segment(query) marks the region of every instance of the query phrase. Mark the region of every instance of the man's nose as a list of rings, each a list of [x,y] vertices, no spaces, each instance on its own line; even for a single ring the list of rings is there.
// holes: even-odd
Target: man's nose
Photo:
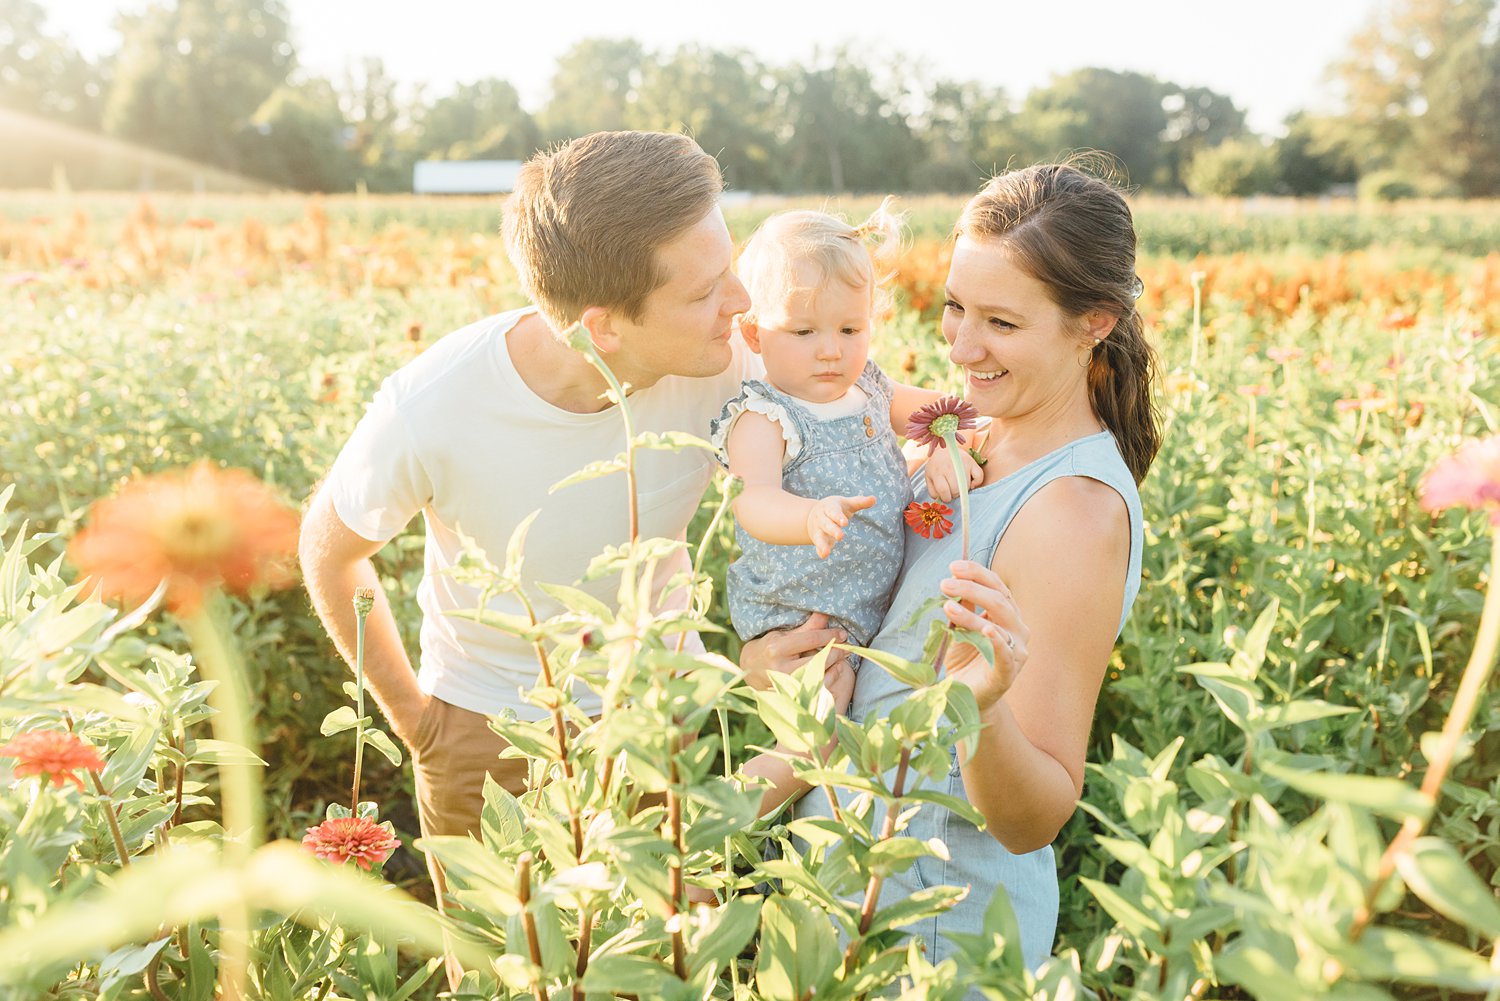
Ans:
[[[728,313],[739,314],[748,311],[751,305],[751,300],[745,287],[738,277],[731,273],[727,299]]]

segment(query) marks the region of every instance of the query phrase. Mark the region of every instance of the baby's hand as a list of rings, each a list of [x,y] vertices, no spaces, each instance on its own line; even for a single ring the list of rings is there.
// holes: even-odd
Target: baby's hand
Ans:
[[[936,500],[946,502],[953,500],[958,494],[957,483],[951,459],[944,453],[945,449],[934,445],[930,449],[924,472],[929,494]],[[984,479],[984,471],[964,444],[964,438],[960,436],[960,448],[958,453],[967,476],[968,486],[972,489],[982,484]]]
[[[875,506],[876,498],[872,496],[853,497],[829,496],[816,502],[807,517],[808,534],[820,558],[827,558],[835,544],[842,539],[850,516],[855,512]]]

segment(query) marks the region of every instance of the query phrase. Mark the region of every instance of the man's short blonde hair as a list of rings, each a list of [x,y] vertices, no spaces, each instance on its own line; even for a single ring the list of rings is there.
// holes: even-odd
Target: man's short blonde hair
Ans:
[[[687,136],[671,133],[620,131],[589,134],[532,157],[521,169],[515,189],[504,206],[502,230],[507,251],[526,293],[559,335],[578,321],[585,308],[602,307],[618,311],[633,323],[641,318],[646,298],[669,278],[658,259],[657,250],[701,220],[715,206],[724,186],[719,164]]]

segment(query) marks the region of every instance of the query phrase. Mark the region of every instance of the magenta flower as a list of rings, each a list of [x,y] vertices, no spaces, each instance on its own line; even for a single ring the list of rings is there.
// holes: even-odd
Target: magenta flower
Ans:
[[[1488,511],[1491,524],[1500,528],[1500,435],[1468,442],[1454,454],[1442,460],[1427,474],[1421,485],[1421,505],[1426,510],[1434,512],[1450,507],[1460,507]]]
[[[946,437],[976,426],[979,414],[974,406],[956,397],[946,396],[912,413],[906,431],[906,438],[920,445],[946,447]]]

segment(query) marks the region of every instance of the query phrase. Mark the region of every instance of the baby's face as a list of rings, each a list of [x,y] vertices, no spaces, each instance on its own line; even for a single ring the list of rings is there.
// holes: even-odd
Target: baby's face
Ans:
[[[820,286],[794,292],[760,312],[753,331],[746,329],[746,341],[764,360],[768,381],[783,392],[808,402],[823,403],[840,399],[856,381],[866,365],[870,345],[872,293],[868,286],[853,287],[836,280]],[[812,286],[811,282],[798,281],[798,285]]]

